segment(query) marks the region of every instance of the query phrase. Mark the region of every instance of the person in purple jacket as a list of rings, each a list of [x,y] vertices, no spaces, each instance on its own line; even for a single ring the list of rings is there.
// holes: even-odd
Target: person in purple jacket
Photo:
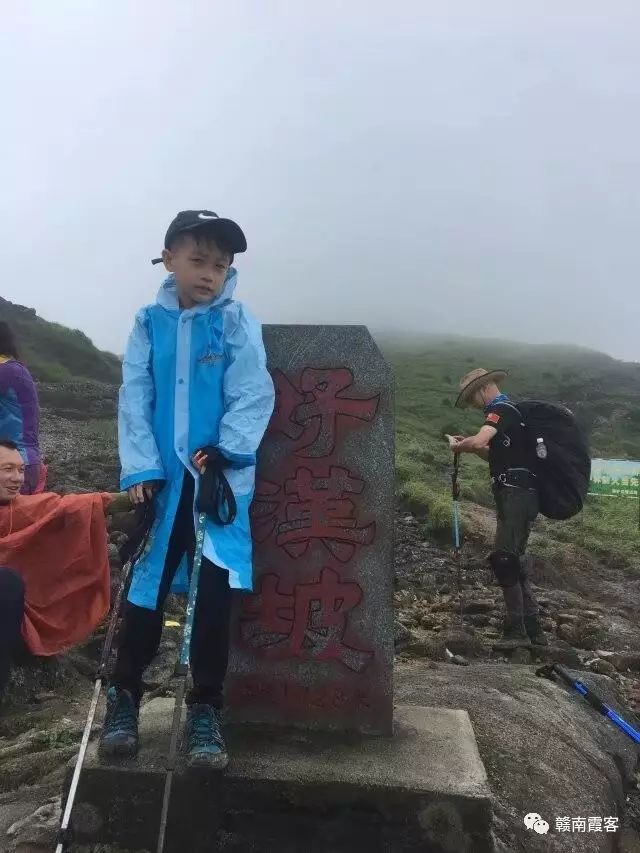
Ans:
[[[25,463],[25,478],[21,494],[35,494],[44,490],[46,475],[46,468],[43,464],[39,445],[39,404],[35,383],[27,367],[21,362],[13,332],[8,323],[0,320],[0,434],[15,442],[20,451]]]

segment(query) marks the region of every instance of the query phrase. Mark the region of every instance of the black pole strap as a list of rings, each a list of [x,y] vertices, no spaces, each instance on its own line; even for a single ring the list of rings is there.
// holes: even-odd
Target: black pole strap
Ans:
[[[197,508],[199,513],[205,513],[217,525],[224,526],[232,524],[235,520],[237,513],[237,505],[233,491],[224,472],[224,468],[229,465],[216,448],[212,447],[205,447],[200,451],[206,455],[205,469],[201,475],[197,501]]]

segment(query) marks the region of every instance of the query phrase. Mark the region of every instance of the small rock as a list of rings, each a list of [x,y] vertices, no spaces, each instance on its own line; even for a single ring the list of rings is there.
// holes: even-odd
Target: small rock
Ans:
[[[640,670],[640,652],[636,652],[634,653],[625,653],[623,654],[615,653],[609,657],[610,662],[612,663],[618,672],[625,672],[629,670],[639,672]]]
[[[40,807],[30,815],[12,824],[7,831],[7,836],[13,840],[14,849],[18,850],[53,849],[55,845],[58,833],[61,815],[61,806],[60,797]]]
[[[451,663],[462,666],[469,666],[470,662],[466,658],[461,655],[456,654],[450,659]]]
[[[572,624],[562,623],[558,625],[557,634],[560,639],[572,645],[577,645],[577,632],[576,627]]]
[[[559,613],[557,616],[557,622],[560,624],[578,624],[580,620],[580,616],[576,614],[566,613]]]
[[[471,624],[476,627],[484,627],[490,624],[490,619],[488,615],[483,613],[473,614],[467,616],[467,621]]]
[[[464,655],[473,656],[481,652],[483,649],[481,641],[472,629],[466,630],[448,630],[444,636],[444,641],[446,645],[454,655]]]
[[[601,614],[597,613],[596,611],[590,610],[584,610],[586,611],[582,611],[582,616],[583,616],[589,619],[599,619],[601,618]]]
[[[590,671],[611,677],[615,674],[616,670],[613,664],[609,661],[599,658],[589,661],[586,665]]]
[[[56,698],[56,694],[53,692],[43,692],[35,695],[31,700],[34,704],[41,704],[52,700]]]
[[[406,647],[411,640],[411,632],[403,623],[396,619],[394,622],[394,644],[396,649],[398,650]]]
[[[536,647],[536,655],[545,661],[556,662],[572,669],[580,669],[582,665],[579,655],[574,648],[567,644],[563,644],[560,642],[552,643],[546,647]]]
[[[463,606],[463,612],[470,614],[484,614],[492,612],[495,606],[493,600],[478,600],[466,602]]]

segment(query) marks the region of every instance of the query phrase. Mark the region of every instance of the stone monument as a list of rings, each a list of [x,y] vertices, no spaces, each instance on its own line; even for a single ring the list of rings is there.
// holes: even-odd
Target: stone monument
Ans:
[[[276,389],[276,409],[261,449],[252,514],[254,546],[254,594],[240,596],[233,624],[231,661],[227,684],[227,703],[236,719],[296,724],[311,728],[342,729],[389,735],[392,725],[393,614],[394,428],[392,374],[366,328],[333,326],[266,326],[264,331],[269,367]]]
[[[174,780],[165,853],[218,850],[341,853],[363,850],[380,853],[493,853],[490,794],[468,714],[460,710],[392,704],[393,639],[392,618],[394,489],[393,389],[391,373],[365,327],[267,326],[264,331],[269,363],[277,391],[276,408],[260,454],[252,523],[255,546],[255,591],[237,596],[226,697],[232,719],[226,729],[231,759],[227,772],[179,770]],[[174,699],[156,698],[142,705],[138,760],[108,764],[101,760],[94,742],[89,748],[72,819],[77,842],[111,844],[130,850],[155,850],[166,768]]]

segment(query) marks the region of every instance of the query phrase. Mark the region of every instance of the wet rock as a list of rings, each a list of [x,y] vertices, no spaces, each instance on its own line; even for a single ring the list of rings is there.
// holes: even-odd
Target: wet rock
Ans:
[[[523,824],[522,817],[533,809],[553,821],[555,815],[618,815],[623,813],[625,798],[624,782],[632,776],[637,760],[637,749],[630,739],[611,726],[573,691],[543,678],[536,678],[532,667],[508,665],[496,662],[457,668],[450,666],[431,671],[421,664],[395,671],[397,701],[465,709],[469,713],[494,796],[495,827],[504,846],[496,849],[537,853],[609,853],[616,848],[615,841],[601,833],[582,834],[574,833],[571,839],[553,832],[535,841]],[[617,710],[612,681],[597,675],[588,675],[589,685]]]
[[[11,825],[7,832],[7,837],[11,839],[12,849],[18,851],[25,851],[34,849],[54,849],[57,837],[61,816],[61,801],[59,796],[51,799],[32,813]]]
[[[469,601],[463,604],[463,612],[467,614],[485,614],[493,612],[495,605],[493,600],[487,599],[478,599],[480,600]]]
[[[623,654],[619,653],[615,653],[608,658],[618,672],[625,672],[629,671],[640,672],[640,652],[636,652],[632,653],[627,653]]]
[[[560,639],[571,645],[578,645],[577,631],[575,625],[567,623],[562,623],[558,625],[557,634]]]
[[[586,665],[590,671],[611,677],[617,672],[614,666],[611,662],[601,658],[596,658],[596,659],[589,661]]]
[[[442,639],[448,649],[454,654],[472,657],[482,653],[484,647],[481,640],[470,627],[468,630],[452,629],[443,632]]]
[[[411,631],[402,623],[397,618],[394,622],[394,643],[396,650],[399,650],[405,648],[411,640]]]
[[[580,619],[580,615],[569,613],[559,613],[556,618],[556,621],[560,624],[570,624],[574,625],[579,623]]]
[[[484,627],[490,625],[490,618],[487,614],[482,613],[478,614],[471,614],[466,617],[466,621],[471,624],[475,627]]]
[[[5,762],[0,765],[0,791],[7,791],[14,790],[21,786],[35,783],[44,776],[61,767],[77,753],[77,746],[65,746],[21,756]]]
[[[510,659],[512,663],[517,664],[530,664],[532,660],[532,650],[525,648],[521,648],[519,647],[510,652]]]
[[[535,646],[536,656],[540,659],[547,662],[556,662],[567,667],[575,669],[580,669],[582,665],[581,660],[576,650],[568,644],[556,643],[552,642],[549,646],[543,647]]]

